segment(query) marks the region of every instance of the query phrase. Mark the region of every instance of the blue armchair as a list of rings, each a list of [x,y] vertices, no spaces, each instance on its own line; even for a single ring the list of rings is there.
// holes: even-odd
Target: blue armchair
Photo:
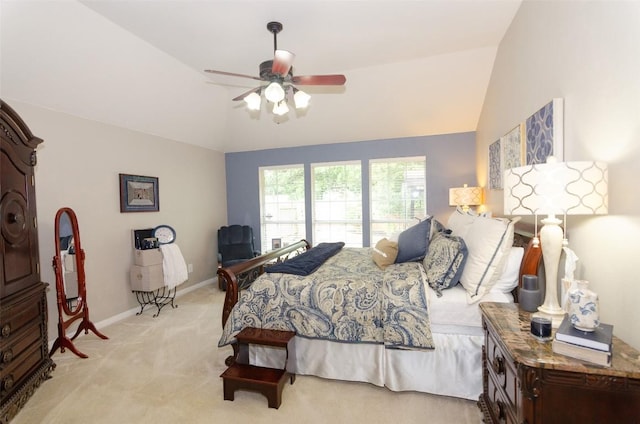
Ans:
[[[253,232],[251,227],[247,225],[231,225],[221,227],[218,231],[217,237],[218,239],[218,267],[227,267],[245,261],[261,254],[255,249]],[[220,289],[225,290],[222,283],[219,284]]]

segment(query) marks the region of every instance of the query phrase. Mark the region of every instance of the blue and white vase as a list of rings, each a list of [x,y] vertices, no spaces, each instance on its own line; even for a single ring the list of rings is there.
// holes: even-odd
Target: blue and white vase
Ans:
[[[578,280],[575,287],[568,292],[569,310],[568,312],[571,323],[576,329],[589,332],[594,331],[599,324],[598,295],[588,288],[588,282],[583,280]]]

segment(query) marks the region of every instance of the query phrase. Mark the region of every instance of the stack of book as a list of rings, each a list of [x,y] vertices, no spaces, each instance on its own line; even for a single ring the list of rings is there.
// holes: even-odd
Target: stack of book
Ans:
[[[552,345],[553,352],[573,357],[585,361],[594,363],[603,366],[610,366],[611,364],[613,325],[601,323],[593,332],[587,332],[576,329],[571,323],[568,316],[565,317],[556,332]]]

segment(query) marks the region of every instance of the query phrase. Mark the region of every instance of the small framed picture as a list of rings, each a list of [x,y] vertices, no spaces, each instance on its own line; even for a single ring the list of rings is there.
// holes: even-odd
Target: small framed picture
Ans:
[[[282,247],[281,238],[273,238],[272,241],[272,249],[279,249]]]
[[[500,190],[503,188],[502,183],[502,172],[503,168],[502,163],[502,156],[501,141],[502,140],[498,139],[489,146],[489,150],[488,155],[489,162],[488,166],[489,172],[489,190]]]
[[[155,212],[159,211],[159,200],[158,177],[153,177],[123,174],[119,174],[120,184],[120,212]]]

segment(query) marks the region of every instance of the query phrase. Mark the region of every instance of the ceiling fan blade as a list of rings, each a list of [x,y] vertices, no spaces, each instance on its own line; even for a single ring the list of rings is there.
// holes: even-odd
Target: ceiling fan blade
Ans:
[[[274,56],[272,68],[272,73],[280,75],[284,77],[288,74],[291,68],[293,61],[296,55],[286,50],[276,50]]]
[[[292,76],[292,83],[299,85],[344,85],[346,82],[346,76],[338,74],[331,75],[322,75],[300,76]]]
[[[252,89],[232,99],[232,101],[239,101],[244,100],[244,98],[253,93],[259,93],[262,88],[263,87],[258,87],[253,89]]]
[[[247,75],[243,74],[234,73],[222,71],[213,70],[205,69],[204,71],[208,73],[218,74],[228,76],[240,77],[244,78],[248,78],[260,81],[262,80],[261,78],[254,76]]]

